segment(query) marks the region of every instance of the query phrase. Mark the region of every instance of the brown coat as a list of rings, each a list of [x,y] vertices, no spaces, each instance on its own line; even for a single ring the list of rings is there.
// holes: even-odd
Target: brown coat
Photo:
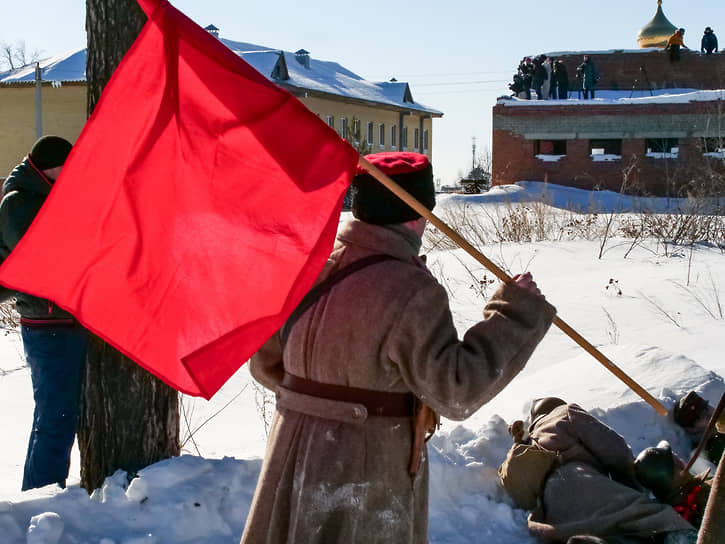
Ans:
[[[533,425],[530,434],[543,448],[559,452],[563,463],[548,479],[544,487],[543,503],[529,517],[529,529],[531,533],[547,541],[564,542],[571,536],[583,534],[602,537],[615,536],[649,536],[653,534],[694,528],[676,513],[671,506],[655,502],[646,492],[640,491],[634,475],[634,457],[623,437],[575,404],[558,407]]]
[[[446,291],[417,259],[421,238],[403,226],[378,226],[352,220],[342,231],[321,277],[370,254],[385,253],[397,258],[362,269],[338,283],[296,322],[283,350],[277,333],[251,360],[251,373],[262,384],[278,393],[277,410],[268,441],[267,452],[242,538],[242,543],[267,543],[380,542],[401,544],[427,542],[428,490],[427,454],[415,478],[408,474],[411,446],[411,418],[359,417],[358,405],[309,397],[287,391],[279,386],[283,372],[320,382],[381,391],[411,392],[445,417],[458,420],[466,418],[496,394],[517,375],[549,327],[556,310],[541,297],[513,285],[501,286],[484,309],[485,320],[471,327],[459,341],[450,311]]]

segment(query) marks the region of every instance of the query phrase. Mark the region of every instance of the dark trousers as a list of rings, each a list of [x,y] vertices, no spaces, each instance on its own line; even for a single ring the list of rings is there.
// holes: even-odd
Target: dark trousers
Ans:
[[[675,62],[680,60],[680,46],[676,44],[675,44],[668,46],[669,52],[669,57],[671,62]]]
[[[23,475],[22,490],[32,489],[55,483],[64,488],[69,469],[71,449],[75,438],[80,402],[81,383],[84,375],[88,337],[86,330],[78,326],[30,327],[23,325],[21,331],[26,359],[30,367],[35,405],[33,421]]]
[[[595,93],[594,88],[589,89],[587,88],[583,88],[583,97],[584,99],[588,99],[589,98],[589,94],[591,95],[591,99],[594,99],[595,95],[594,97]]]
[[[555,91],[555,96],[553,97],[560,99],[567,99],[568,97],[568,87],[559,85]]]

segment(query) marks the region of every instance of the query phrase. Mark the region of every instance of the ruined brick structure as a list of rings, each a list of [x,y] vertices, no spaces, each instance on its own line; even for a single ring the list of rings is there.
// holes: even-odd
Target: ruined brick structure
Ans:
[[[501,97],[493,109],[492,164],[492,182],[495,186],[524,180],[545,181],[587,189],[606,189],[630,193],[664,196],[680,196],[692,192],[694,186],[725,174],[725,52],[702,56],[698,50],[682,50],[680,62],[671,62],[667,51],[657,47],[636,50],[590,51],[546,54],[563,61],[569,74],[570,100],[524,100]],[[574,75],[585,54],[589,55],[600,73],[596,100],[581,100]],[[685,43],[698,49],[700,35],[685,37]],[[677,89],[671,97],[655,96],[668,89]]]

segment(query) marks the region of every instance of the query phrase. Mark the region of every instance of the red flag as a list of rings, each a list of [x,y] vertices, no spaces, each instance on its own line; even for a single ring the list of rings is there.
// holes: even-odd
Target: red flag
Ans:
[[[289,93],[277,87],[164,0],[138,0],[150,19],[118,67],[73,149],[51,194],[23,239],[0,268],[0,282],[9,287],[49,299],[74,314],[82,324],[179,391],[208,398],[277,330],[314,282],[334,243],[343,196],[356,167],[357,153],[330,128]]]

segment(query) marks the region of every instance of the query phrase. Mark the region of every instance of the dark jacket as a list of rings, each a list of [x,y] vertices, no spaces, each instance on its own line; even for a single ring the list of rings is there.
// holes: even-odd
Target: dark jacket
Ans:
[[[541,85],[548,79],[548,75],[546,70],[540,60],[535,60],[533,63],[534,65],[532,81],[533,86],[537,87]]]
[[[712,32],[705,32],[702,38],[701,43],[701,52],[710,52],[718,50],[718,43],[716,35]]]
[[[578,66],[577,70],[576,77],[580,79],[583,89],[594,89],[599,79],[599,74],[595,65],[591,59],[588,59]]]
[[[530,62],[528,63],[523,61],[519,64],[518,71],[519,74],[523,80],[524,85],[527,89],[531,87],[534,70],[534,65]]]
[[[560,61],[556,61],[553,65],[552,72],[552,82],[554,86],[558,86],[561,90],[566,91],[568,90],[568,73],[564,63]]]
[[[42,175],[27,159],[16,166],[2,185],[2,199],[0,203],[0,262],[4,261],[26,232],[50,192],[52,182]],[[3,288],[0,298],[5,299],[16,295],[16,308],[21,317],[33,319],[65,319],[73,316],[55,306],[51,301]],[[51,264],[48,265],[48,274],[52,273]]]

